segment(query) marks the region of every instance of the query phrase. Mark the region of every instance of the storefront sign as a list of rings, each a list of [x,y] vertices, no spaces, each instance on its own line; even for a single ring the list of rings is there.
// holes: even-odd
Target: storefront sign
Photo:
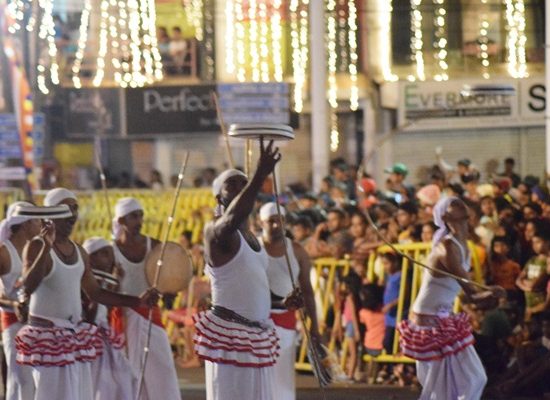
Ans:
[[[121,131],[121,116],[120,112],[121,92],[119,89],[111,88],[84,88],[80,89],[72,88],[67,89],[63,92],[65,105],[66,119],[67,123],[66,130],[68,136],[84,136],[88,137],[98,135],[104,135],[111,136],[120,135]]]
[[[534,79],[476,81],[466,80],[458,80],[443,82],[400,82],[399,87],[399,95],[398,118],[399,124],[409,130],[443,129],[508,126],[544,125],[545,93],[544,78]],[[489,90],[483,93],[475,91],[468,93],[465,89],[482,85],[486,87],[498,89],[505,86],[512,89],[504,93],[495,93],[499,90]]]
[[[162,86],[131,89],[126,90],[126,119],[128,135],[135,135],[178,134],[194,132],[215,132],[219,131],[216,113],[211,94],[215,89],[215,85],[195,85],[193,86]]]

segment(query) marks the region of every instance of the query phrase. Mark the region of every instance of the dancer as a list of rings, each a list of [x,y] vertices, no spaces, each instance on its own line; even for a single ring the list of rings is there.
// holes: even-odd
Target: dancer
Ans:
[[[78,205],[76,196],[67,189],[57,188],[48,192],[44,200],[46,206],[64,204],[68,205],[73,214],[70,218],[57,219],[52,223],[47,223],[40,233],[40,237],[29,242],[23,253],[23,273],[25,295],[30,296],[29,315],[29,323],[20,330],[16,338],[17,358],[18,363],[32,366],[34,383],[36,388],[34,400],[91,400],[94,396],[90,363],[103,351],[96,327],[82,320],[81,289],[93,301],[108,305],[135,307],[140,306],[150,306],[158,301],[158,294],[153,290],[145,291],[140,297],[128,296],[106,290],[99,286],[89,266],[88,255],[82,248],[69,239],[78,216]]]
[[[205,359],[205,369],[207,400],[272,400],[272,389],[273,369],[278,353],[278,341],[273,324],[269,317],[271,301],[267,273],[267,257],[259,242],[249,228],[248,219],[262,185],[280,159],[278,148],[273,149],[273,140],[265,147],[262,139],[260,146],[260,156],[255,174],[249,182],[242,172],[232,169],[224,171],[213,182],[213,191],[218,203],[217,218],[205,227],[205,250],[206,270],[211,279],[213,302],[212,309],[196,315],[195,349],[201,359]]]
[[[296,399],[294,366],[296,353],[297,334],[296,329],[296,312],[292,310],[287,310],[281,302],[293,290],[285,256],[285,240],[294,281],[298,283],[302,293],[307,314],[311,319],[310,336],[315,342],[320,343],[313,290],[311,286],[310,277],[311,262],[308,255],[300,244],[285,237],[281,228],[276,203],[270,202],[262,206],[259,213],[262,229],[262,244],[267,254],[268,260],[267,276],[271,293],[272,304],[271,317],[275,324],[280,346],[279,355],[274,368],[273,398],[280,400],[292,400]],[[281,212],[284,218],[285,210],[281,205]]]
[[[0,224],[0,277],[3,295],[0,301],[2,329],[2,341],[7,367],[7,378],[5,394],[5,400],[25,400],[34,398],[34,383],[32,377],[32,370],[29,366],[16,364],[15,338],[18,332],[23,326],[21,322],[26,318],[26,310],[21,308],[22,304],[18,302],[17,293],[22,271],[22,254],[25,244],[40,232],[41,224],[39,220],[13,214],[17,206],[33,206],[26,202],[15,202],[8,208],[6,218]]]
[[[98,328],[100,336],[103,342],[103,352],[91,365],[94,392],[95,394],[94,400],[136,400],[138,378],[134,373],[127,358],[123,353],[125,342],[123,334],[117,333],[110,327],[108,318],[109,310],[105,305],[89,302],[85,312],[88,322],[95,324]],[[89,255],[90,266],[94,275],[100,286],[106,289],[117,291],[119,284],[115,269],[115,261],[113,249],[110,243],[101,237],[93,237],[88,239],[83,243],[83,247]]]
[[[127,197],[119,200],[115,207],[114,225],[115,242],[113,246],[115,258],[119,264],[124,274],[121,280],[120,292],[132,295],[137,295],[150,287],[145,274],[145,260],[148,253],[161,242],[141,234],[144,216],[143,207],[135,198]],[[180,393],[177,375],[168,337],[161,320],[161,313],[158,305],[154,305],[149,351],[144,377],[144,381],[139,400],[158,399],[180,399]],[[143,361],[144,349],[147,339],[149,320],[148,322],[149,309],[141,306],[124,309],[125,321],[125,329],[128,353],[128,358],[136,376],[140,377]]]
[[[501,287],[492,287],[490,291],[479,291],[476,286],[460,283],[452,278],[431,270],[424,271],[421,287],[412,309],[410,320],[402,321],[398,328],[401,335],[400,340],[403,354],[417,360],[417,376],[422,387],[421,400],[457,400],[464,399],[473,400],[480,399],[487,379],[483,366],[473,346],[474,341],[468,317],[465,313],[452,314],[454,301],[462,286],[467,301],[483,307],[496,302],[498,297],[506,295]],[[469,279],[470,259],[467,248],[468,226],[468,211],[463,201],[455,197],[448,197],[438,202],[434,209],[434,222],[440,228],[434,236],[432,252],[427,262],[435,269],[449,272],[460,277]]]

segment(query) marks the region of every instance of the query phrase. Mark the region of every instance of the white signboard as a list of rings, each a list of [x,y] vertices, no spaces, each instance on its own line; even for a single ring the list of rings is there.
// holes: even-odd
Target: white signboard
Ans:
[[[545,92],[544,78],[540,78],[513,80],[456,80],[444,82],[399,82],[399,92],[398,123],[407,130],[419,130],[509,126],[544,125]],[[514,89],[506,93],[465,94],[463,89],[477,85],[501,87],[505,85]]]

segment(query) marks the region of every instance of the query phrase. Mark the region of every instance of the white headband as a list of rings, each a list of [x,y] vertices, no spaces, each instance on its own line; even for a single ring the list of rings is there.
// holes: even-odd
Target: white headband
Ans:
[[[118,220],[123,217],[135,211],[143,210],[142,206],[135,198],[129,197],[119,199],[115,206],[115,214],[112,222],[113,224],[113,235],[117,240],[122,232],[122,228]]]
[[[54,206],[60,204],[64,200],[69,199],[73,199],[77,202],[77,198],[75,194],[67,189],[63,188],[56,188],[49,191],[46,195],[43,202],[44,206]]]
[[[223,172],[217,176],[214,180],[212,184],[212,191],[214,196],[218,196],[222,189],[224,183],[230,178],[234,176],[241,176],[247,178],[246,174],[236,169],[228,169]]]
[[[91,254],[105,247],[109,247],[111,246],[109,242],[103,238],[99,237],[95,236],[97,237],[92,237],[86,240],[82,245],[88,254]]]
[[[6,214],[6,218],[0,222],[0,243],[3,243],[11,237],[11,227],[26,222],[33,218],[25,216],[13,216],[16,207],[21,206],[33,206],[31,203],[20,201],[14,203],[9,206]]]
[[[443,237],[449,233],[449,231],[443,219],[443,217],[446,213],[449,206],[452,202],[459,199],[453,196],[449,196],[451,197],[446,197],[439,200],[434,207],[433,211],[434,223],[439,229],[434,233],[433,238],[433,245],[439,243],[443,238]]]
[[[260,209],[259,214],[260,220],[264,222],[266,221],[273,216],[278,215],[276,203],[272,202],[271,202],[264,204]],[[280,206],[281,214],[283,216],[287,215],[283,206]]]

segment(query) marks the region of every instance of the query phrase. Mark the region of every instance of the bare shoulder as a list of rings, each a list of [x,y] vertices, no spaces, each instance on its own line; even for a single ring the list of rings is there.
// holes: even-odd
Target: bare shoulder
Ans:
[[[76,243],[75,244],[81,255],[84,262],[86,263],[89,257],[88,253],[86,251],[80,244]]]
[[[299,243],[293,240],[292,243],[293,250],[295,255],[298,259],[303,258],[301,257],[309,258],[309,257],[304,247]]]

